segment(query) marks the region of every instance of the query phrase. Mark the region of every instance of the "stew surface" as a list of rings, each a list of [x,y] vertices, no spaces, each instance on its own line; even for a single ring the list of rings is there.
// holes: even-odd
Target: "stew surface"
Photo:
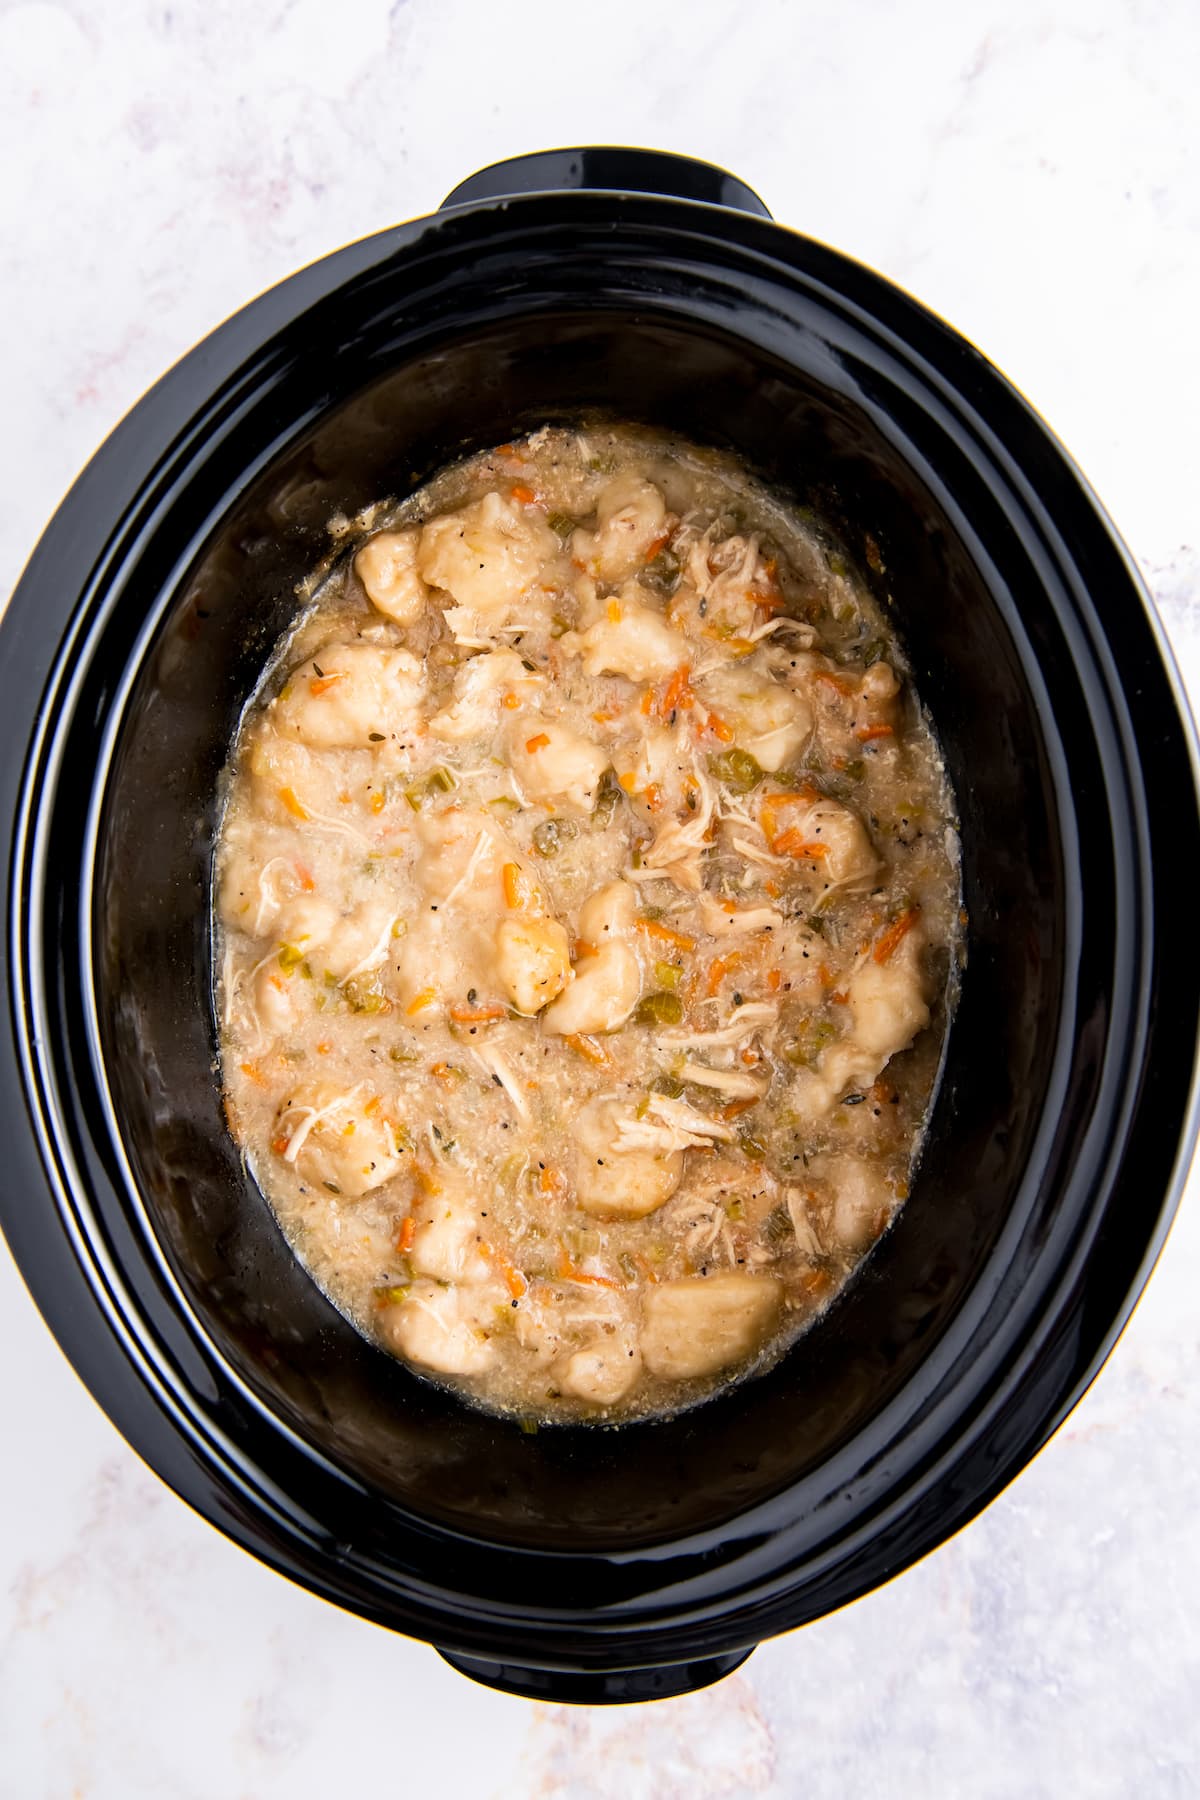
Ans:
[[[272,658],[234,744],[216,862],[215,913],[222,1070],[230,1127],[293,1249],[335,1304],[379,1345],[481,1404],[531,1421],[664,1415],[775,1359],[832,1300],[907,1197],[948,1026],[963,924],[954,804],[937,747],[890,624],[812,518],[757,485],[731,458],[628,427],[548,429],[448,469],[407,500],[340,523],[340,554]]]

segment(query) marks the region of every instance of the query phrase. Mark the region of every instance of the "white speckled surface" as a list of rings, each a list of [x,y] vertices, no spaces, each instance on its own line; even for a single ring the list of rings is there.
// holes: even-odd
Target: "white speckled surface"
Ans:
[[[0,606],[58,497],[104,434],[166,365],[253,293],[344,241],[432,207],[467,171],[504,154],[562,141],[649,141],[727,163],[760,190],[779,218],[847,250],[908,286],[983,346],[1049,418],[1090,475],[1146,573],[1193,694],[1200,693],[1200,175],[1195,118],[1200,12],[1194,0],[917,0],[747,0],[672,8],[638,0],[496,8],[471,0],[296,0],[0,3],[0,397]],[[469,1687],[427,1650],[335,1612],[253,1563],[185,1509],[128,1452],[63,1362],[1,1248],[0,1793],[4,1800],[270,1800],[348,1791],[629,1800],[753,1796],[1188,1796],[1200,1787],[1200,1322],[1200,1214],[1187,1200],[1150,1291],[1098,1384],[1047,1451],[984,1517],[921,1566],[839,1616],[760,1649],[739,1675],[699,1698],[595,1714],[530,1704]]]

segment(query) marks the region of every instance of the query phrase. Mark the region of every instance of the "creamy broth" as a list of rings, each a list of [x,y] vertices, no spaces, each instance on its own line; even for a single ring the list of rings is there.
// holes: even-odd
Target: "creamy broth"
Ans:
[[[948,1025],[962,923],[954,798],[891,625],[815,524],[723,456],[637,430],[597,426],[584,432],[553,428],[451,467],[402,504],[364,514],[270,663],[233,748],[214,877],[222,1075],[230,1128],[293,1249],[333,1302],[378,1345],[485,1406],[535,1421],[664,1415],[775,1359],[835,1297],[907,1197]]]

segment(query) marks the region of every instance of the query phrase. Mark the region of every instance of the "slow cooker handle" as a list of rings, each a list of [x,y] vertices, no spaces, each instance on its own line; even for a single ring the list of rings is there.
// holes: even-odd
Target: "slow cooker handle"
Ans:
[[[543,151],[506,159],[478,171],[454,188],[442,204],[442,208],[539,192],[588,189],[656,194],[719,205],[770,219],[772,215],[757,194],[744,182],[712,163],[673,153],[625,146],[583,146]]]
[[[439,1654],[458,1672],[490,1688],[521,1696],[562,1704],[621,1704],[681,1696],[713,1684],[739,1667],[752,1652],[751,1648],[680,1664],[605,1671],[566,1671],[545,1669],[482,1659],[439,1648]]]

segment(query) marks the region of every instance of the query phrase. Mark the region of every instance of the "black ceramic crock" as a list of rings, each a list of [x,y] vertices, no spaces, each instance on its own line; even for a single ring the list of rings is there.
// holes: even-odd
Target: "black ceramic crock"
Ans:
[[[104,1410],[162,1478],[235,1542],[329,1600],[433,1644],[470,1675],[521,1693],[600,1702],[681,1692],[735,1667],[758,1639],[814,1619],[895,1574],[977,1514],[1053,1433],[1115,1342],[1163,1242],[1192,1144],[1198,981],[1189,897],[1174,873],[1200,859],[1191,732],[1147,598],[1126,552],[1078,472],[1026,403],[969,344],[877,275],[775,224],[744,185],[706,166],[643,152],[586,150],[521,159],[468,181],[438,214],[348,247],[282,283],[229,321],[162,379],[99,450],[46,530],[0,627],[0,806],[8,1017],[0,1049],[0,1217],[18,1264],[55,1335]],[[940,733],[961,806],[970,957],[921,1173],[893,1232],[827,1317],[770,1373],[668,1423],[519,1432],[419,1380],[357,1336],[296,1267],[226,1135],[214,1065],[207,902],[216,781],[242,704],[337,511],[410,489],[449,457],[597,408],[736,449],[762,476],[818,508],[893,614]]]

